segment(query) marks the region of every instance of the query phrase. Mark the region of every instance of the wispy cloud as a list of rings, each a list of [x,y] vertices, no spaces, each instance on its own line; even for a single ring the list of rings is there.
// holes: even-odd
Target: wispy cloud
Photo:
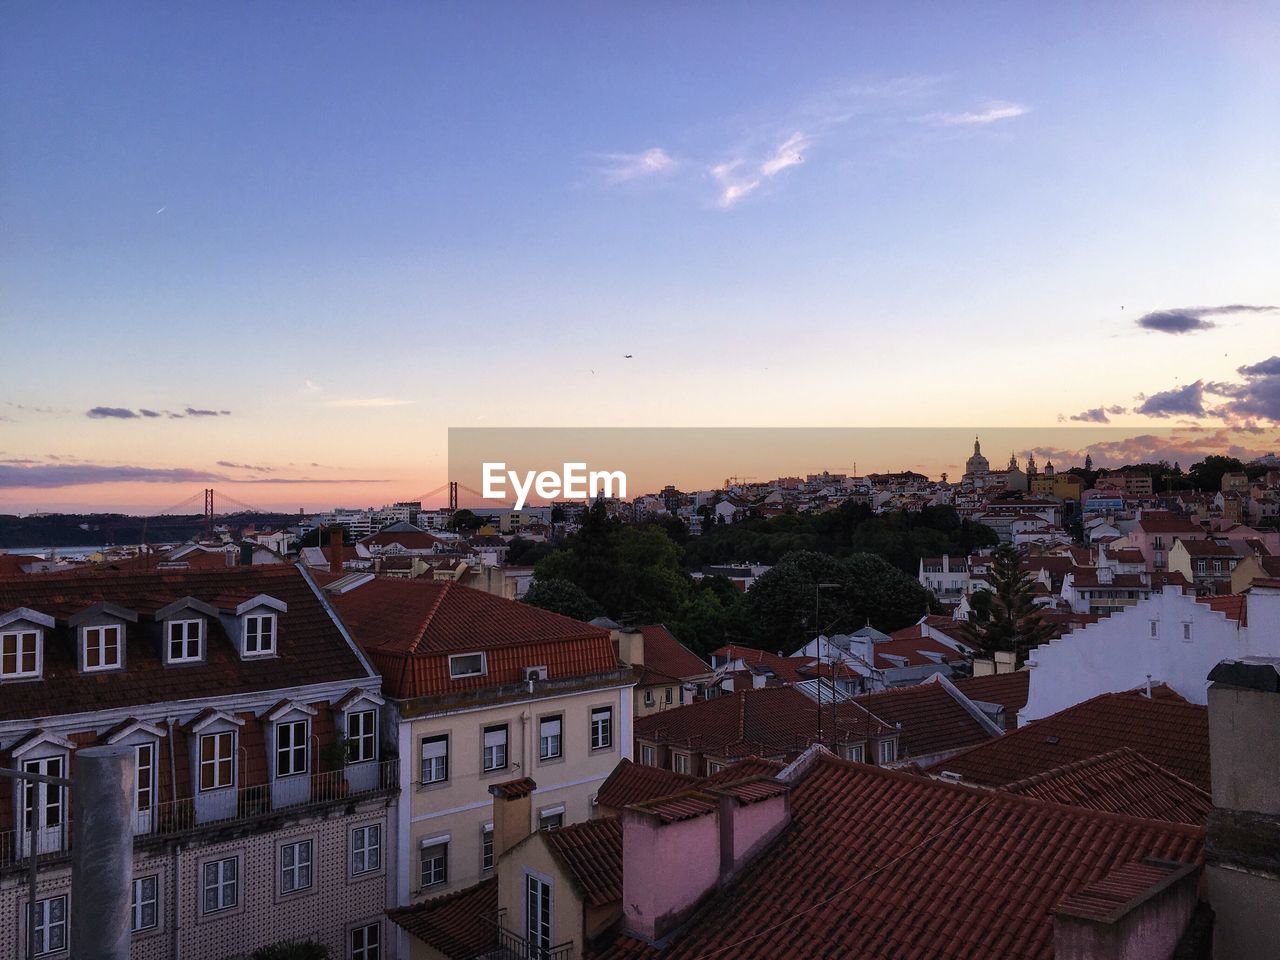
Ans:
[[[85,412],[86,416],[93,419],[137,419],[141,415],[131,409],[126,408],[102,406],[96,406]]]
[[[304,392],[309,393],[317,393],[322,391],[322,387],[313,382],[311,379],[304,379]]]
[[[1150,312],[1137,318],[1136,324],[1142,328],[1174,335],[1212,329],[1218,325],[1208,317],[1267,312],[1279,309],[1275,306],[1265,305],[1244,305],[1237,304],[1212,307],[1197,307],[1175,308]]]
[[[265,473],[274,472],[273,468],[229,461],[225,460],[217,460],[216,465],[226,468],[247,470],[255,472]]]
[[[1086,410],[1069,418],[1072,421],[1096,423],[1111,423],[1109,415],[1120,415],[1127,412],[1125,408],[1120,406],[1113,406],[1109,407],[1099,407]]]
[[[332,408],[380,408],[400,406],[414,404],[413,400],[391,398],[387,397],[377,397],[375,398],[357,398],[325,401],[324,406]]]
[[[124,482],[136,482],[170,484],[219,483],[288,485],[317,484],[374,484],[388,481],[359,478],[319,479],[308,477],[272,477],[236,478],[220,472],[189,468],[160,468],[132,465],[41,463],[36,461],[15,459],[0,461],[0,488],[26,488],[47,489]]]
[[[976,112],[947,113],[947,112],[931,114],[928,119],[942,126],[980,126],[1020,117],[1030,112],[1030,108],[1024,105],[1005,101],[987,101],[983,110]]]
[[[600,173],[607,182],[617,184],[669,173],[678,167],[678,161],[660,147],[653,147],[638,153],[615,153],[605,154],[600,157],[601,164]]]
[[[231,411],[206,409],[187,407],[181,412],[155,410],[144,408],[136,409],[106,406],[96,406],[85,412],[85,416],[92,419],[119,419],[123,420],[164,418],[173,419],[218,417],[231,415]]]
[[[731,208],[767,181],[788,168],[802,164],[805,159],[805,153],[812,144],[812,137],[802,132],[794,132],[762,160],[750,163],[744,158],[738,158],[710,167],[710,174],[720,186],[719,206],[725,209]]]

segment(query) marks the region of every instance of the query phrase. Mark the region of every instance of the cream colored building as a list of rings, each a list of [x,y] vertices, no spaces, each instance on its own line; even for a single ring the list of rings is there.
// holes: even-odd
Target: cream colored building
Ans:
[[[632,756],[634,670],[619,662],[608,630],[453,583],[388,579],[358,575],[331,579],[327,586],[336,608],[383,677],[383,689],[400,759],[401,790],[396,838],[402,856],[394,901],[401,906],[469,888],[492,873],[495,856],[490,787],[517,779],[531,779],[526,830],[551,829],[590,818],[594,794],[620,760]]]

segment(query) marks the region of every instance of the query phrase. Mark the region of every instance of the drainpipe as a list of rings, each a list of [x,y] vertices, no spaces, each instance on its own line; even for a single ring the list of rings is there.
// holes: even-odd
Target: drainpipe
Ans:
[[[72,796],[72,822],[77,825],[76,841],[72,849],[72,888],[76,895],[76,907],[71,916],[70,954],[79,960],[129,960],[131,941],[130,918],[133,857],[133,785],[135,772],[133,748],[126,746],[112,745],[87,747],[77,751]]]

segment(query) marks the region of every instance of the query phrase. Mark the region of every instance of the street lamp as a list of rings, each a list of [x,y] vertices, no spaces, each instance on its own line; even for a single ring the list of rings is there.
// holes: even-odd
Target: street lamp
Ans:
[[[818,742],[821,743],[823,734],[822,725],[822,677],[821,672],[822,656],[821,639],[824,634],[821,627],[819,612],[820,595],[822,590],[839,588],[842,584],[829,582],[817,582],[815,586],[815,648],[819,668],[817,678],[817,712]],[[828,664],[831,665],[830,646],[828,641],[827,646]],[[834,686],[832,700],[834,701]]]

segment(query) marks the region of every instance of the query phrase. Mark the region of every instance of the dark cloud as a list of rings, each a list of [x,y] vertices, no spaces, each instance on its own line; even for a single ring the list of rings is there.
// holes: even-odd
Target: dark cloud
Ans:
[[[1269,376],[1280,376],[1280,356],[1275,356],[1256,364],[1243,366],[1237,369],[1243,377],[1250,378]]]
[[[1106,412],[1112,415],[1122,415],[1128,412],[1125,407],[1118,405],[1113,405],[1106,408]]]
[[[143,417],[150,418],[157,418],[163,416],[159,412],[143,408],[138,411]]]
[[[1276,310],[1278,307],[1267,305],[1243,305],[1237,304],[1212,307],[1199,307],[1177,308],[1150,312],[1139,317],[1135,322],[1142,328],[1176,335],[1214,328],[1218,324],[1206,318],[1243,313],[1255,313]]]
[[[248,470],[258,472],[273,472],[272,468],[241,463],[223,460],[218,460],[215,464],[227,468]]]
[[[1142,415],[1161,418],[1184,415],[1202,417],[1207,415],[1203,402],[1204,382],[1199,380],[1194,383],[1158,393],[1142,398],[1143,402],[1135,408],[1135,412]]]
[[[275,485],[306,484],[384,483],[389,481],[351,478],[317,480],[307,477],[289,478],[281,477],[245,479],[233,478],[223,473],[189,468],[156,468],[128,465],[45,463],[24,459],[0,460],[0,488],[56,488],[118,482],[140,482],[173,484],[200,483],[271,484]]]
[[[1227,398],[1227,402],[1215,412],[1227,418],[1250,421],[1261,420],[1280,422],[1280,356],[1275,356],[1259,363],[1240,367],[1238,371],[1245,380],[1240,384],[1214,384],[1212,392]]]
[[[101,406],[97,406],[87,411],[86,416],[90,418],[99,419],[136,419],[139,415],[131,409],[125,408]]]
[[[184,412],[186,416],[195,417],[209,417],[226,416],[230,415],[230,411],[226,410],[220,410],[202,409],[190,407],[186,407]]]
[[[1097,423],[1110,423],[1110,420],[1105,409],[1101,407],[1086,410],[1076,415],[1072,415],[1069,419],[1075,421]]]

